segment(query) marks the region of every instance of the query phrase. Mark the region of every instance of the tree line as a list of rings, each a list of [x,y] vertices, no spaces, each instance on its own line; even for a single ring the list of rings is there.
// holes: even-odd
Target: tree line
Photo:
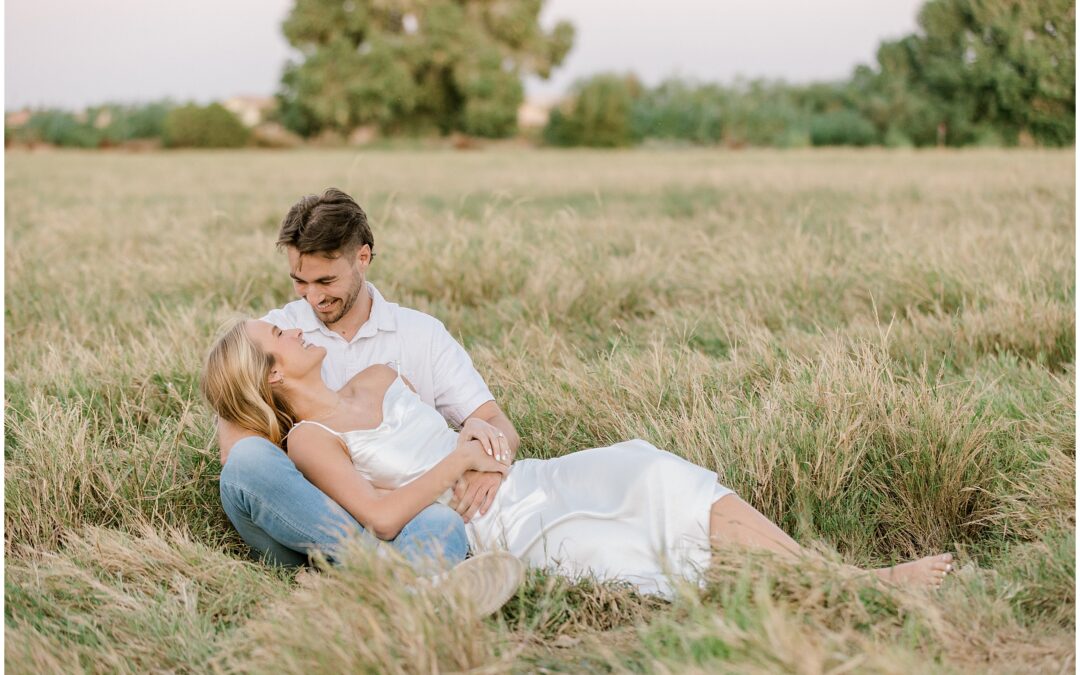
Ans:
[[[915,33],[879,45],[874,64],[858,66],[846,81],[797,85],[759,79],[723,85],[672,79],[647,88],[631,74],[600,74],[575,83],[566,98],[552,110],[540,139],[548,145],[618,147],[654,139],[704,145],[797,147],[801,146],[1072,145],[1075,138],[1075,4],[1070,0],[929,0],[920,9]],[[465,135],[500,139],[517,133],[516,116],[524,97],[522,78],[530,73],[546,77],[563,62],[574,42],[574,27],[563,21],[546,31],[539,23],[542,0],[296,0],[282,31],[301,56],[285,66],[272,120],[302,138],[331,135],[342,138],[361,128],[385,136]],[[162,102],[140,106],[99,106],[79,115],[56,110],[38,111],[19,129],[5,129],[5,139],[96,148],[141,138],[158,139],[166,146],[232,147],[251,142],[251,133],[220,105],[200,106]]]
[[[858,66],[848,81],[797,86],[780,82],[752,81],[726,86],[671,80],[645,89],[632,75],[601,75],[577,83],[570,97],[553,111],[543,137],[552,145],[626,146],[649,138],[676,139],[691,143],[770,146],[843,145],[927,146],[932,145],[1072,145],[1075,137],[1075,4],[1060,0],[931,0],[920,9],[916,33],[879,45],[875,64]]]
[[[41,143],[65,147],[88,148],[103,148],[148,142],[155,146],[174,147],[242,147],[251,140],[251,133],[233,113],[217,103],[202,106],[192,103],[182,105],[168,100],[133,105],[107,104],[91,107],[79,113],[55,109],[32,111],[24,123],[17,126],[5,126],[5,142],[31,145]]]

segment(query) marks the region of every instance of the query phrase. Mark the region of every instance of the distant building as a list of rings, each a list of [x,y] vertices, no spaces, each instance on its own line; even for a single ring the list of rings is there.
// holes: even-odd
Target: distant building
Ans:
[[[106,108],[106,109],[100,111],[94,121],[94,127],[98,129],[103,129],[109,126],[112,122],[112,114],[110,110]]]
[[[517,124],[520,129],[536,129],[546,127],[551,110],[557,101],[549,99],[527,98],[519,107],[517,113]]]
[[[246,127],[251,128],[263,122],[266,116],[276,105],[276,100],[272,97],[242,96],[234,96],[222,102],[223,107],[235,114]]]
[[[28,109],[24,109],[18,111],[7,113],[5,117],[5,126],[9,128],[18,128],[24,126],[30,119],[33,113]]]

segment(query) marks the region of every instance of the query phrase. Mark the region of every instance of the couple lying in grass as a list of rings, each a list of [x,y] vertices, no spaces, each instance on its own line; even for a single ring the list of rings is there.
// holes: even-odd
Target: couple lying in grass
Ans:
[[[277,564],[302,565],[316,549],[332,561],[342,539],[354,535],[385,541],[419,569],[462,563],[471,550],[473,573],[503,578],[502,597],[521,579],[507,560],[512,556],[528,565],[631,582],[641,591],[669,595],[673,578],[693,578],[708,565],[711,548],[738,545],[790,556],[809,555],[781,529],[717,481],[717,474],[637,439],[545,460],[515,458],[521,440],[463,349],[436,318],[389,302],[365,278],[374,256],[374,240],[363,209],[346,194],[333,188],[295,203],[283,220],[277,243],[287,252],[290,275],[299,299],[258,319],[233,322],[216,342],[208,355],[202,385],[204,394],[218,415],[222,466],[220,494],[229,519],[256,555]],[[952,568],[952,556],[946,553],[871,572],[887,581],[918,588],[937,587]]]

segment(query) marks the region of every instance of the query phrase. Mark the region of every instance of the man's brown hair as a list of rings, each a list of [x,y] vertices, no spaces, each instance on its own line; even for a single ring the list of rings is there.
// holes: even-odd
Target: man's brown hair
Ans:
[[[341,190],[332,187],[325,190],[321,196],[307,195],[291,207],[282,222],[277,241],[279,247],[293,246],[302,254],[318,253],[331,258],[355,251],[365,244],[374,250],[374,241],[365,213],[355,200]]]

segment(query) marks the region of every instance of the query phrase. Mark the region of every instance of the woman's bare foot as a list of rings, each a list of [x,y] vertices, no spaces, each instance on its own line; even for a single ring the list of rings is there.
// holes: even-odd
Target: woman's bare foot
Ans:
[[[947,574],[952,571],[953,567],[952,563],[953,557],[951,553],[925,557],[917,560],[887,568],[872,570],[879,578],[888,583],[913,588],[924,588],[935,589],[940,587]]]

